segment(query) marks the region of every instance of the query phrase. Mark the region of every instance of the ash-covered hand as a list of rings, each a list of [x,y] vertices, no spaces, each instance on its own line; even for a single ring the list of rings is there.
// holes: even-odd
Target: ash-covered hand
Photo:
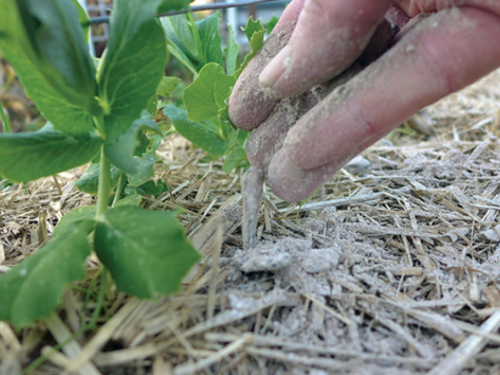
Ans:
[[[255,129],[248,140],[247,153],[251,163],[267,172],[269,184],[278,197],[290,201],[302,200],[308,197],[353,157],[385,135],[422,108],[471,83],[500,66],[500,0],[399,0],[394,3],[390,0],[293,0],[259,53],[249,64],[237,82],[229,101],[229,113],[235,125],[245,130]],[[389,49],[374,61],[382,52],[398,27],[402,27]]]

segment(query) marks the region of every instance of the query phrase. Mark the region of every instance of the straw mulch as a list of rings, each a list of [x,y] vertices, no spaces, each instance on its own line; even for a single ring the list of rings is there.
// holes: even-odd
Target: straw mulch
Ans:
[[[202,163],[203,154],[178,137],[167,140],[160,154],[168,166],[159,167],[157,175],[172,187],[171,192],[156,199],[146,198],[143,205],[159,211],[184,206],[181,218],[191,239],[205,257],[186,278],[182,293],[155,301],[142,301],[126,296],[110,287],[106,292],[104,313],[99,318],[97,330],[81,334],[35,369],[34,374],[297,374],[500,374],[500,292],[497,282],[500,276],[500,181],[499,176],[500,70],[474,85],[432,106],[363,154],[365,158],[339,172],[316,196],[299,208],[281,201],[266,189],[258,226],[259,243],[250,251],[242,251],[240,173],[226,176],[218,163]],[[0,272],[6,271],[41,246],[49,237],[60,216],[76,207],[93,203],[93,198],[79,192],[72,184],[83,168],[59,176],[5,189],[0,194]],[[17,332],[6,323],[0,323],[0,374],[18,375],[34,360],[47,353],[90,321],[95,303],[93,296],[83,309],[86,288],[96,294],[99,265],[92,258],[88,262],[89,279],[66,291],[61,308],[49,319]]]

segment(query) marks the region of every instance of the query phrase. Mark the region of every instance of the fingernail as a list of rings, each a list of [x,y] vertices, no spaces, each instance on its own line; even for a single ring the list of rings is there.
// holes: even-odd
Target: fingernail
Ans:
[[[259,82],[262,88],[267,89],[272,88],[282,75],[284,72],[292,63],[290,47],[289,46],[285,46],[266,67],[261,73],[259,77]]]

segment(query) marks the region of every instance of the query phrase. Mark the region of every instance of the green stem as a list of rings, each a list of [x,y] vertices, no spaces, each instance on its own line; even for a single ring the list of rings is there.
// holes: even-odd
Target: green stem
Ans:
[[[101,283],[98,297],[92,318],[88,325],[89,329],[93,330],[97,329],[97,321],[101,312],[101,310],[103,307],[104,298],[106,289],[106,284],[108,272],[107,268],[104,265],[101,277]]]
[[[106,133],[105,134],[104,124],[104,120],[103,116],[97,116],[93,118],[96,125],[98,131],[100,135],[104,138]]]
[[[101,149],[100,166],[99,180],[98,191],[98,196],[96,212],[96,217],[99,218],[104,214],[108,207],[109,197],[109,192],[111,184],[110,181],[110,172],[111,164],[105,153],[103,144]]]
[[[47,360],[51,355],[60,350],[67,344],[72,341],[77,337],[90,330],[95,330],[97,326],[97,320],[103,307],[103,304],[106,286],[107,274],[107,268],[103,267],[103,271],[101,277],[101,283],[98,297],[93,315],[91,320],[88,324],[81,328],[67,339],[63,342],[55,346],[47,353],[39,357],[28,365],[23,371],[23,375],[28,375]]]
[[[12,132],[10,120],[6,114],[3,107],[0,102],[0,118],[3,124],[3,129],[5,134],[8,134]]]
[[[83,306],[83,308],[84,312],[87,308],[88,303],[90,302],[91,298],[97,299],[98,298],[94,291],[99,280],[102,275],[102,274],[104,267],[103,267],[99,270],[98,270],[92,279],[87,289],[82,290],[85,294],[85,296]]]
[[[114,207],[116,203],[120,200],[121,194],[123,190],[126,181],[125,178],[125,174],[123,173],[121,173],[119,178],[115,194],[112,204],[112,207]]]

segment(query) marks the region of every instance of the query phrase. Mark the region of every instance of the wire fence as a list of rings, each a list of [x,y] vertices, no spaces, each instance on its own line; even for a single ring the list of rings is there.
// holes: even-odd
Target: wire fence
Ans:
[[[244,44],[246,40],[240,28],[245,25],[247,18],[252,16],[256,19],[269,19],[274,16],[279,17],[285,7],[290,1],[288,0],[249,0],[245,1],[237,0],[209,0],[202,5],[196,5],[191,8],[194,10],[199,10],[210,11],[221,10],[223,21],[220,26],[225,29],[228,24],[232,24],[236,39],[239,43]],[[92,23],[92,29],[93,53],[98,56],[102,53],[109,37],[109,27],[108,18],[110,11],[113,7],[113,0],[79,0],[86,6]]]
[[[92,26],[91,30],[92,36],[92,41],[91,52],[95,55],[100,56],[106,45],[109,37],[109,23],[101,23]],[[107,17],[113,5],[112,0],[85,0],[87,4],[84,4],[91,19],[94,18]]]
[[[107,17],[113,5],[111,0],[87,0],[87,10],[91,18],[100,17]],[[92,36],[94,43],[99,42],[107,41],[109,36],[109,23],[100,23],[102,24],[92,26]]]

